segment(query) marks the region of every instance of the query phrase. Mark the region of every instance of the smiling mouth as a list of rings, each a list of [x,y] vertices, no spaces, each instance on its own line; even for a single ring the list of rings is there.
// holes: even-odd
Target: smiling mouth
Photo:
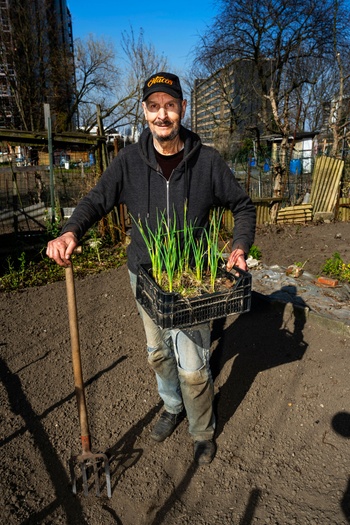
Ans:
[[[153,124],[159,127],[167,127],[171,125],[171,122],[170,121],[167,121],[163,122],[156,122]]]

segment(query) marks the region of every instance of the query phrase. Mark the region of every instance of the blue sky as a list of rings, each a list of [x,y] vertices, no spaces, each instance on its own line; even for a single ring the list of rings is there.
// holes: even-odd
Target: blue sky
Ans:
[[[167,56],[170,67],[175,68],[179,74],[191,64],[189,55],[198,41],[198,34],[205,31],[206,25],[210,24],[215,14],[214,0],[179,0],[175,2],[154,2],[103,0],[99,2],[95,0],[66,0],[72,16],[73,26],[73,36],[82,38],[91,33],[97,37],[103,37],[107,40],[113,40],[117,49],[122,31],[129,31],[130,24],[133,28],[136,36],[139,32],[139,28],[143,28],[145,41],[152,43],[158,53]]]

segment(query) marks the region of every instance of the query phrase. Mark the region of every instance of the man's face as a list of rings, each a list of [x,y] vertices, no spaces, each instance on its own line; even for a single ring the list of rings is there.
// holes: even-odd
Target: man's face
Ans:
[[[184,117],[186,108],[186,101],[174,98],[170,95],[162,92],[157,92],[152,94],[142,103],[145,117],[154,138],[160,142],[164,142],[173,140],[178,135],[180,127],[181,119]]]

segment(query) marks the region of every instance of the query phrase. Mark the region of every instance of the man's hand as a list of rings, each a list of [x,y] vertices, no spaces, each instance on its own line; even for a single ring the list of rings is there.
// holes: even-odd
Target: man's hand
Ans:
[[[49,242],[47,246],[46,255],[55,261],[59,265],[65,267],[69,266],[70,262],[69,260],[71,255],[78,244],[76,236],[71,232],[66,232],[59,237]]]
[[[232,267],[236,266],[243,270],[243,271],[247,271],[248,269],[245,258],[245,254],[243,250],[238,248],[234,250],[233,250],[230,255],[226,264],[226,267],[227,271],[231,271]]]

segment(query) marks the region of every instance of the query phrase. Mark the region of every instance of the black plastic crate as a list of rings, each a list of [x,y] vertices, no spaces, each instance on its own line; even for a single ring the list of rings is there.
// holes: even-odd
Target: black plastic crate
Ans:
[[[251,302],[251,274],[235,267],[236,272],[240,274],[238,278],[225,271],[221,271],[221,274],[232,281],[236,281],[232,288],[224,291],[203,294],[193,298],[185,298],[177,293],[164,292],[155,282],[151,274],[151,266],[142,265],[137,278],[136,299],[156,324],[162,328],[183,328],[221,318],[234,314],[244,313],[250,310]]]

